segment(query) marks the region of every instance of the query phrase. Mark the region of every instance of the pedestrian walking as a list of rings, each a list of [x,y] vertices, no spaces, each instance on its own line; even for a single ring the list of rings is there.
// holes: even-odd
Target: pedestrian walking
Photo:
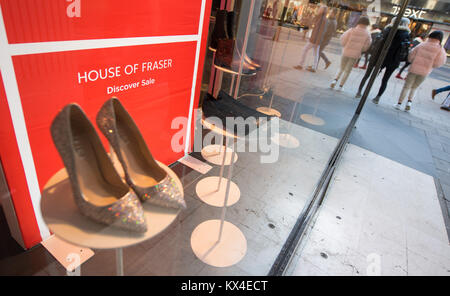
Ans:
[[[328,16],[327,21],[325,32],[319,47],[319,62],[321,57],[324,60],[325,64],[325,68],[323,69],[326,69],[330,66],[331,62],[326,55],[325,56],[324,50],[329,43],[334,34],[335,34],[337,26],[337,22],[336,18],[337,10],[336,8],[333,8],[330,12]]]
[[[303,34],[302,39],[305,40],[306,40],[306,35],[311,27],[313,19],[313,15],[307,9],[307,7],[305,7],[300,20],[300,26],[301,24]]]
[[[331,83],[330,87],[333,88],[337,84],[342,75],[342,79],[340,82],[338,91],[342,89],[356,61],[361,57],[361,53],[365,51],[370,47],[371,41],[371,37],[369,32],[367,28],[369,26],[370,22],[368,18],[363,16],[358,21],[356,27],[350,29],[345,32],[341,37],[341,44],[343,47],[343,53],[341,58],[341,62],[340,69],[337,74],[336,78]]]
[[[278,12],[279,4],[279,0],[275,0],[273,4],[272,13],[272,26],[274,25],[275,21],[278,21]]]
[[[441,31],[433,31],[429,36],[426,41],[414,48],[409,55],[408,59],[411,65],[402,90],[399,97],[398,102],[395,106],[396,109],[400,109],[403,101],[408,93],[408,99],[406,104],[405,111],[409,111],[411,109],[412,101],[417,89],[431,72],[435,68],[442,66],[446,60],[446,53],[442,46],[443,32]]]
[[[412,49],[421,43],[424,42],[424,36],[419,36],[413,39],[411,46]],[[406,79],[401,76],[402,72],[409,66],[410,66],[411,63],[407,60],[403,66],[395,77],[398,79]]]
[[[382,31],[380,30],[378,25],[374,24],[371,27],[371,31],[370,31],[372,42],[378,38],[382,33]],[[361,69],[367,69],[367,65],[369,61],[369,56],[372,50],[372,45],[369,49],[364,52],[363,53],[364,58],[365,58],[363,66],[359,67]],[[356,63],[354,67],[357,68],[362,57],[356,62]]]
[[[432,92],[432,98],[434,101],[435,96],[440,93],[442,92],[449,91],[450,91],[450,85],[447,85],[447,86],[437,89],[433,89]]]
[[[299,65],[294,67],[295,69],[302,70],[304,66],[305,61],[309,51],[312,49],[313,51],[313,65],[306,70],[313,72],[315,72],[317,68],[319,57],[319,47],[323,37],[325,30],[327,21],[326,17],[328,9],[326,5],[321,4],[318,10],[318,12],[313,21],[314,27],[312,31],[311,36],[308,42],[304,47],[301,56],[301,60]]]
[[[384,76],[383,74],[382,82],[377,95],[372,101],[373,103],[378,104],[380,99],[386,88],[388,81],[392,74],[399,65],[401,61],[401,57],[404,55],[405,43],[409,43],[410,30],[408,26],[410,22],[408,18],[402,18],[399,25],[397,32],[396,32],[381,66],[380,70],[385,69]],[[362,79],[355,97],[360,98],[363,87],[374,69],[378,59],[381,53],[381,49],[389,34],[389,33],[397,17],[394,17],[389,25],[383,30],[383,34],[379,44],[374,45],[376,48],[370,58],[368,67],[363,78]]]

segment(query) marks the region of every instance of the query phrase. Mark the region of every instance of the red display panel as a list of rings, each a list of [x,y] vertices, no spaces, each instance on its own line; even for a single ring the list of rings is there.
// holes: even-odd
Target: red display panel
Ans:
[[[28,246],[33,246],[41,241],[32,203],[29,197],[28,187],[25,176],[24,170],[19,151],[10,114],[3,83],[2,77],[0,75],[0,158],[3,169],[9,188],[24,243]]]
[[[199,0],[176,2],[157,0],[137,0],[130,2],[109,0],[0,0],[2,19],[6,30],[7,40],[0,38],[0,45],[5,48],[14,43],[21,43],[1,52],[3,64],[1,70],[8,75],[6,91],[0,90],[0,155],[25,245],[28,249],[40,242],[47,232],[40,216],[34,180],[36,175],[41,190],[52,175],[64,166],[52,142],[49,128],[52,120],[59,110],[68,103],[77,102],[85,111],[94,124],[96,113],[105,100],[113,96],[118,97],[136,121],[155,158],[167,164],[174,162],[184,155],[185,143],[181,143],[176,152],[171,148],[172,135],[186,135],[187,130],[171,129],[172,120],[178,117],[188,118],[190,104],[197,109],[212,0]],[[154,39],[132,39],[133,47],[125,37],[161,37]],[[70,41],[58,43],[56,48],[50,41]],[[108,143],[101,134],[104,145],[108,150]],[[199,34],[199,29],[203,29],[202,36],[190,36]],[[17,125],[13,126],[10,110]],[[21,120],[23,111],[26,130]],[[205,12],[201,20],[203,4]],[[194,130],[191,124],[191,140]],[[193,85],[196,90],[192,99]],[[34,194],[32,201],[29,190]],[[6,95],[12,103],[10,107]],[[28,170],[25,177],[24,166]],[[89,39],[95,42],[82,42]],[[199,57],[195,66],[197,53]],[[18,135],[16,140],[15,127]]]
[[[174,152],[171,148],[171,138],[179,130],[171,130],[172,119],[181,116],[186,117],[189,112],[196,42],[185,43],[151,45],[52,53],[13,57],[27,129],[39,182],[41,189],[52,175],[64,166],[53,144],[50,133],[51,122],[59,110],[69,103],[76,102],[82,107],[95,125],[95,116],[102,104],[113,95],[119,98],[135,120],[155,158],[169,165],[183,156],[183,152]],[[102,137],[106,146],[106,140]]]
[[[131,1],[115,0],[20,0],[0,0],[1,6],[9,43],[21,43],[55,41],[93,39],[156,36],[183,35],[192,35],[198,33],[198,26],[202,0],[177,1],[157,0],[135,0]]]

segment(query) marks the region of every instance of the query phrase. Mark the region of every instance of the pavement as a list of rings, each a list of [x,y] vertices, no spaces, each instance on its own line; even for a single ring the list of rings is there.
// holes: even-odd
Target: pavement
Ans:
[[[342,157],[342,161],[337,170],[328,194],[311,224],[307,229],[306,238],[297,249],[286,274],[293,275],[341,275],[426,276],[450,276],[450,246],[434,182],[433,177],[350,143]]]

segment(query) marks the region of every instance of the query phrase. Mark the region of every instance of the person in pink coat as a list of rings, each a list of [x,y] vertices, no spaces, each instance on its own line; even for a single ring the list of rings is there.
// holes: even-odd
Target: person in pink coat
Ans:
[[[396,109],[400,109],[401,105],[407,94],[408,94],[408,100],[405,107],[405,111],[409,111],[411,109],[412,101],[417,89],[434,68],[438,68],[444,64],[446,60],[446,53],[442,46],[443,32],[441,31],[434,31],[429,35],[427,40],[416,46],[410,53],[408,57],[408,60],[411,64],[402,90],[399,97],[398,102],[395,106]]]
[[[343,47],[343,53],[341,58],[341,62],[340,69],[337,74],[336,78],[331,83],[330,87],[333,88],[337,84],[342,75],[342,80],[340,81],[339,90],[342,89],[349,75],[353,68],[353,66],[360,57],[363,52],[369,49],[371,42],[371,36],[367,28],[370,24],[369,17],[361,16],[358,21],[356,27],[350,29],[345,32],[341,37],[341,44]]]

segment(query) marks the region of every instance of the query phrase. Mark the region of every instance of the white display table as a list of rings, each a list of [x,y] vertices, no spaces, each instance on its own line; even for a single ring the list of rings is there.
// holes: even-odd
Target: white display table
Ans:
[[[73,197],[71,185],[66,172],[65,167],[50,178],[45,186],[43,191],[40,205],[43,218],[52,233],[61,239],[73,244],[94,249],[116,249],[117,269],[118,275],[123,275],[123,263],[122,248],[138,244],[154,237],[162,232],[173,223],[181,210],[165,208],[145,203],[143,204],[147,226],[147,232],[143,234],[138,234],[130,232],[96,222],[81,214],[76,205]],[[182,184],[176,174],[169,167],[159,162],[158,163],[176,182],[184,196]]]

